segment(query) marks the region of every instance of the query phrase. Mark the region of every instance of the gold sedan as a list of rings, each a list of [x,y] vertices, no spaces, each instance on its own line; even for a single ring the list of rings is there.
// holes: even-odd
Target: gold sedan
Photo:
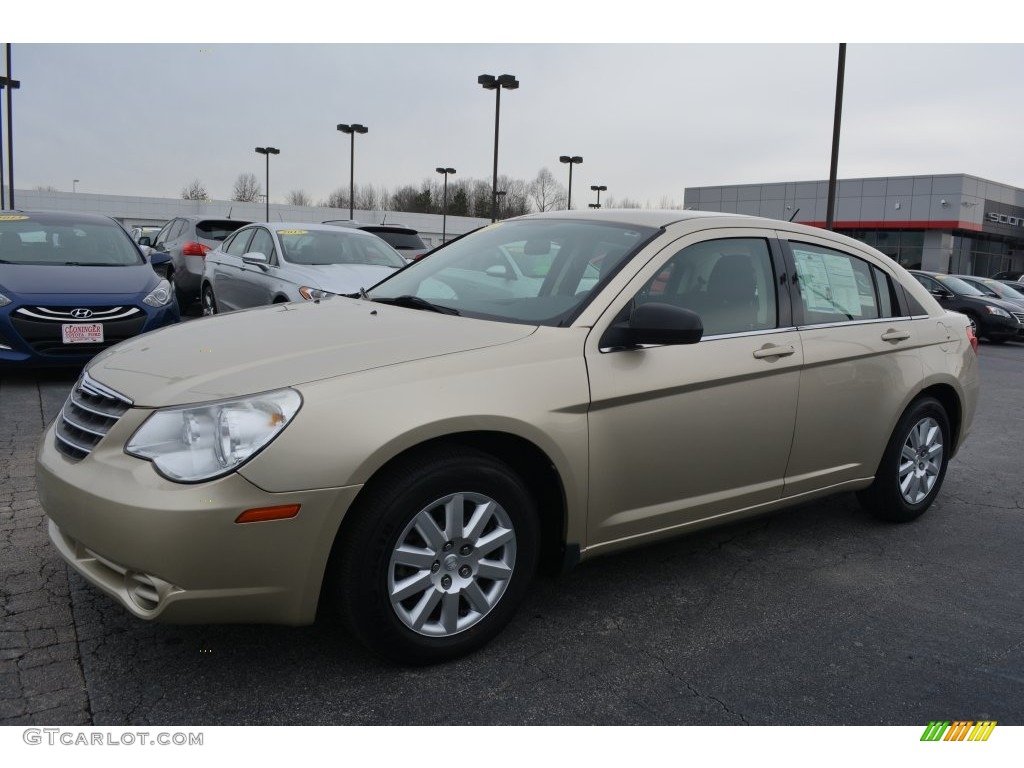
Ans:
[[[870,512],[889,521],[912,521],[930,506],[973,420],[978,396],[977,342],[964,315],[947,312],[896,263],[862,243],[821,230],[779,221],[704,212],[599,210],[527,216],[490,226],[449,244],[362,294],[209,317],[119,344],[92,361],[38,446],[39,491],[54,543],[73,568],[140,618],[174,622],[311,623],[321,608],[337,610],[355,635],[376,652],[410,663],[429,663],[465,654],[493,638],[512,618],[537,567],[570,567],[578,560],[841,492],[856,491]]]

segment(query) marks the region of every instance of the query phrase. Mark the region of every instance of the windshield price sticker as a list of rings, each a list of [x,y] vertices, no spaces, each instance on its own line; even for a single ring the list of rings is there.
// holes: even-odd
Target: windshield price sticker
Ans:
[[[278,230],[278,235],[301,235],[308,234],[308,230],[294,229],[288,229],[286,230]]]
[[[87,343],[102,343],[104,340],[103,328],[102,324],[96,323],[91,323],[87,324],[62,324],[62,339],[64,344]]]

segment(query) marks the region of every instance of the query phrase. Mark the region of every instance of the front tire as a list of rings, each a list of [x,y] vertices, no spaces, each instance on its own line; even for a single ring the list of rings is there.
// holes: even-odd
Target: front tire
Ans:
[[[490,455],[475,449],[443,448],[400,462],[372,480],[353,512],[353,521],[339,532],[329,576],[334,601],[347,628],[370,650],[401,663],[430,664],[466,655],[487,643],[509,623],[523,598],[536,568],[539,540],[536,504],[524,483],[509,467]]]
[[[903,414],[890,439],[872,485],[858,494],[859,501],[876,517],[891,522],[908,522],[917,518],[928,509],[938,494],[944,479],[952,446],[950,425],[945,409],[939,401],[930,397],[924,397],[913,402]]]

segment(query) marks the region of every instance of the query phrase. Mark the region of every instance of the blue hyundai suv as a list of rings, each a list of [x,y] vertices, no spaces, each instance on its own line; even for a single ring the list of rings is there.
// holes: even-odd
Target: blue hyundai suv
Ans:
[[[0,370],[23,365],[82,365],[101,350],[129,338],[179,321],[179,309],[169,283],[153,270],[160,258],[147,261],[124,228],[107,216],[78,213],[17,211],[0,211]]]

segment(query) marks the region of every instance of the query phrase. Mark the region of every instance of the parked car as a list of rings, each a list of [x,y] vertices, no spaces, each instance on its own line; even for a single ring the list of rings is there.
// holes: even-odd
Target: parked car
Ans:
[[[602,210],[538,214],[507,220],[465,236],[402,270],[356,299],[294,303],[216,316],[127,343],[93,361],[38,445],[37,478],[52,540],[71,567],[138,617],[170,622],[312,622],[319,609],[337,611],[356,637],[377,652],[411,664],[446,660],[480,647],[511,621],[539,563],[550,568],[841,492],[856,491],[869,512],[887,521],[911,521],[926,511],[938,494],[947,468],[971,428],[978,399],[977,342],[965,315],[947,311],[894,261],[860,242],[823,230],[776,220],[692,211]],[[490,249],[555,255],[531,296],[451,279]],[[81,406],[105,413],[84,435],[73,424]],[[579,285],[592,266],[599,272],[592,285]]]
[[[969,318],[975,335],[985,338],[993,343],[1003,343],[1018,336],[1021,332],[1024,315],[1016,305],[1001,299],[985,296],[983,292],[957,277],[941,273],[912,270],[911,273],[945,309],[962,312]]]
[[[152,245],[155,252],[168,254],[171,258],[168,275],[180,307],[184,310],[199,297],[206,253],[218,246],[228,235],[251,222],[243,220],[190,215],[177,217],[168,222],[161,228]]]
[[[406,261],[393,249],[380,239],[356,229],[346,230],[329,225],[301,223],[254,224],[240,229],[226,239],[221,246],[207,254],[201,291],[204,315],[283,302],[319,300],[333,295],[355,293],[374,285],[406,265]]]
[[[1024,281],[1024,272],[1018,271],[1004,271],[993,275],[992,279],[1001,280]]]
[[[0,369],[12,365],[82,365],[100,351],[124,339],[177,322],[180,317],[168,281],[160,278],[152,267],[167,257],[154,257],[152,264],[145,259],[122,226],[112,219],[98,215],[44,211],[8,211],[0,216]]]
[[[352,227],[375,234],[394,248],[408,261],[418,260],[430,250],[424,242],[416,229],[398,224],[370,224],[360,223],[350,219],[342,220],[329,220],[322,223],[338,226]]]
[[[1020,309],[1024,310],[1024,286],[1019,283],[1004,282],[990,278],[982,278],[966,275],[956,275],[962,280],[991,298],[997,298],[1015,305]]]

